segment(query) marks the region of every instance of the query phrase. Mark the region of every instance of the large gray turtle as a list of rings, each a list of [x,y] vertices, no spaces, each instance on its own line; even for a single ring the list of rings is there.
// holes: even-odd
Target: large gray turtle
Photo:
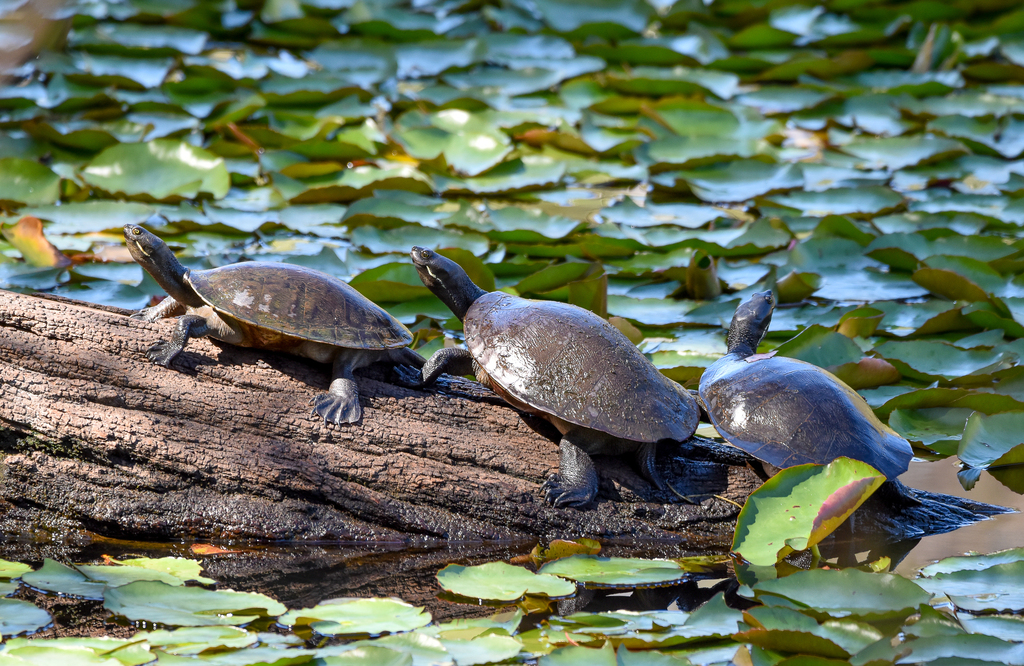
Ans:
[[[755,294],[738,308],[731,323],[727,340],[728,353],[706,369],[700,381],[699,394],[711,422],[727,442],[778,468],[808,463],[825,464],[843,455],[870,464],[889,479],[893,479],[907,470],[913,454],[910,444],[878,419],[864,399],[841,380],[824,369],[796,359],[755,353],[770,324],[775,301],[771,290]]]
[[[546,419],[560,431],[560,470],[545,482],[546,500],[555,506],[584,506],[598,493],[598,478],[590,455],[636,453],[642,474],[658,488],[666,487],[655,467],[655,448],[660,440],[686,440],[695,432],[699,412],[694,398],[681,387],[661,374],[618,329],[589,311],[564,303],[528,300],[500,292],[485,292],[472,282],[464,270],[454,262],[430,250],[414,246],[411,255],[422,281],[464,324],[467,349],[451,348],[436,352],[421,371],[425,385],[444,374],[475,374],[478,380],[519,409]]]
[[[312,269],[283,263],[245,262],[207,270],[187,271],[161,239],[137,225],[124,225],[124,236],[132,256],[170,295],[158,304],[135,313],[131,317],[148,321],[179,315],[177,328],[169,341],[159,341],[146,352],[150,359],[166,367],[181,353],[190,338],[209,336],[232,344],[288,352],[320,362],[333,364],[333,379],[328,392],[312,398],[313,412],[333,424],[356,422],[361,418],[358,390],[352,374],[355,369],[379,362],[422,368],[424,359],[408,348],[413,336],[402,324],[343,281]]]

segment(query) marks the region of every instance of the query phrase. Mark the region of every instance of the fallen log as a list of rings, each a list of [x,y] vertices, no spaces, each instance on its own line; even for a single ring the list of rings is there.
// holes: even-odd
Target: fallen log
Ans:
[[[703,547],[728,545],[738,505],[761,481],[744,467],[682,460],[686,446],[659,451],[661,471],[692,503],[650,487],[622,457],[597,458],[601,487],[598,504],[590,510],[553,509],[541,500],[540,483],[558,467],[557,445],[529,428],[515,411],[473,382],[453,378],[426,392],[390,384],[385,370],[359,378],[364,418],[360,424],[332,428],[309,418],[308,399],[329,384],[329,368],[284,354],[240,348],[204,339],[193,341],[169,370],[148,361],[144,350],[172,331],[173,320],[145,323],[129,319],[126,311],[59,299],[0,291],[0,518],[7,534],[28,530],[85,530],[115,537],[230,539],[235,538],[405,542],[510,540],[581,536],[609,539],[660,539]]]

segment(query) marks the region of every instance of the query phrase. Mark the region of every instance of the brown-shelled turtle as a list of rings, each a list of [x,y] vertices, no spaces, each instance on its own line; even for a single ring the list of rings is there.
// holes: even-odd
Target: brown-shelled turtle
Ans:
[[[782,468],[808,463],[827,463],[842,455],[869,464],[891,480],[907,470],[913,454],[910,444],[878,419],[864,399],[844,382],[824,369],[796,359],[755,353],[769,326],[775,303],[772,291],[765,291],[754,295],[738,307],[731,323],[727,339],[727,354],[706,369],[699,383],[699,395],[710,421],[727,441],[770,465]]]
[[[501,292],[485,292],[454,262],[430,250],[414,246],[410,254],[423,282],[463,322],[467,349],[454,348],[442,349],[429,358],[422,371],[424,385],[431,383],[443,373],[458,375],[471,374],[515,407],[549,421],[561,433],[559,474],[553,474],[544,484],[546,500],[555,506],[582,506],[591,502],[598,490],[598,477],[590,455],[635,453],[642,474],[658,488],[666,487],[655,467],[656,443],[662,440],[687,440],[696,430],[699,410],[691,394],[661,374],[619,330],[597,315],[579,307],[557,302],[528,300]]]
[[[148,350],[147,357],[166,368],[181,353],[190,338],[208,336],[231,344],[287,352],[333,365],[333,378],[328,392],[312,398],[313,413],[331,424],[358,422],[362,414],[352,370],[379,362],[422,368],[424,359],[408,347],[413,336],[401,323],[340,279],[305,267],[281,263],[244,262],[207,270],[187,270],[163,241],[140,226],[129,224],[122,230],[131,255],[170,295],[158,304],[133,314],[133,318],[149,321],[179,315],[177,328],[169,341],[160,340]]]

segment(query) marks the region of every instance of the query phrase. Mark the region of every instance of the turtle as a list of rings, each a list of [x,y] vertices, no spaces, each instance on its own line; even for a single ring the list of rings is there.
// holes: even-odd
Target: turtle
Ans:
[[[187,270],[163,241],[139,225],[127,224],[122,228],[130,254],[170,295],[159,303],[130,315],[145,322],[180,315],[170,340],[160,340],[147,350],[148,359],[168,368],[190,339],[207,336],[236,345],[288,352],[334,366],[330,390],[311,399],[312,417],[321,416],[327,424],[358,423],[362,414],[352,370],[379,362],[412,367],[418,372],[426,360],[408,347],[413,338],[408,329],[345,282],[327,274],[297,265],[268,262],[242,262],[207,270]]]
[[[726,355],[709,366],[700,379],[698,392],[702,408],[713,426],[728,442],[771,466],[782,468],[808,463],[824,464],[843,456],[867,463],[892,480],[907,470],[913,454],[910,444],[877,418],[863,397],[832,373],[805,361],[755,352],[769,326],[775,304],[773,292],[767,291],[754,294],[737,308],[728,331]]]
[[[600,316],[571,304],[526,299],[503,292],[486,292],[475,284],[457,263],[429,249],[413,246],[410,255],[422,281],[463,323],[467,348],[445,348],[433,354],[422,368],[422,384],[430,385],[443,373],[473,376],[513,406],[554,426],[559,434],[559,472],[550,476],[541,487],[547,502],[556,507],[583,507],[596,498],[599,480],[590,455],[635,454],[642,475],[660,490],[667,486],[655,466],[656,444],[663,440],[687,440],[698,425],[699,408],[690,393],[658,371],[625,335]]]

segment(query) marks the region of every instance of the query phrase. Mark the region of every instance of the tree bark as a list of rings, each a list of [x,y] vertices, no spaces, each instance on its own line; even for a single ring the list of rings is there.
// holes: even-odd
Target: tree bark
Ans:
[[[521,415],[473,382],[452,378],[425,392],[388,383],[389,371],[377,370],[358,378],[364,417],[360,424],[332,428],[309,418],[309,398],[327,388],[330,369],[297,357],[195,339],[169,369],[154,365],[144,356],[148,346],[172,333],[173,319],[148,324],[128,319],[126,311],[70,301],[0,291],[0,513],[6,533],[28,529],[86,530],[110,536],[137,538],[241,538],[404,542],[516,540],[580,536],[608,539],[661,539],[703,547],[728,545],[739,504],[760,482],[747,468],[683,459],[692,445],[662,447],[658,458],[663,475],[693,504],[656,490],[639,477],[629,460],[612,456],[596,459],[602,483],[598,503],[585,510],[550,508],[543,500],[538,486],[559,466],[557,446],[525,425]]]

